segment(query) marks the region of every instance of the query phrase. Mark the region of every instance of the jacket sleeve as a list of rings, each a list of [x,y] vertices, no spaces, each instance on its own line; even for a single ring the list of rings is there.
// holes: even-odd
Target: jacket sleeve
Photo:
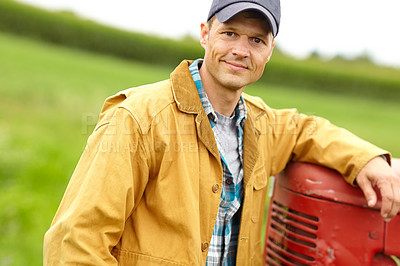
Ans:
[[[124,229],[125,222],[141,198],[147,182],[149,173],[145,146],[137,123],[132,114],[124,108],[118,107],[112,112],[103,113],[94,132],[89,138],[88,143],[70,181],[64,196],[50,228],[45,235],[44,242],[44,265],[117,265],[117,261],[111,254],[111,250],[118,242]]]
[[[390,162],[390,153],[377,147],[368,142],[361,139],[345,129],[335,126],[325,119],[320,117],[298,114],[296,110],[280,110],[275,117],[275,123],[279,128],[273,136],[275,145],[274,150],[278,152],[273,163],[276,172],[282,171],[289,160],[319,164],[338,171],[345,179],[348,183],[353,184],[358,173],[367,162],[378,155],[385,155]]]

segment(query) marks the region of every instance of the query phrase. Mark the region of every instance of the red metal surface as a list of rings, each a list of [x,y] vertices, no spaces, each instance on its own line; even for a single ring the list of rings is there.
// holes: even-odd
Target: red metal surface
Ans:
[[[340,174],[333,170],[323,167],[306,163],[293,163],[288,167],[278,176],[280,184],[288,189],[301,194],[323,199],[365,207],[367,207],[367,203],[363,195],[362,191],[358,188],[350,185],[345,182]],[[379,199],[375,208],[377,209],[381,207],[381,202],[379,193],[376,191],[378,193]]]
[[[365,200],[361,191],[346,184],[338,173],[319,166],[300,163],[296,163],[289,166],[284,174],[279,175],[275,184],[274,193],[271,199],[268,216],[265,250],[265,259],[266,265],[397,265],[386,255],[394,255],[399,256],[400,244],[400,216],[395,217],[391,222],[385,223],[380,215],[379,210],[365,207]]]
[[[393,255],[399,257],[400,257],[400,215],[398,214],[397,216],[388,223],[386,224],[385,237],[384,249],[384,253]]]

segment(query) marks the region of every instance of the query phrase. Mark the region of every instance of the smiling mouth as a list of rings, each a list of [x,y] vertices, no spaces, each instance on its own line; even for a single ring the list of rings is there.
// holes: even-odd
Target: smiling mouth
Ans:
[[[239,63],[235,62],[224,61],[226,65],[230,68],[234,70],[239,71],[247,70],[248,68],[247,66]]]

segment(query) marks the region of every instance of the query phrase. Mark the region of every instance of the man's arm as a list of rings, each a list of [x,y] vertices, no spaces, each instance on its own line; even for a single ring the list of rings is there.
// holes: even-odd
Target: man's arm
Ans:
[[[50,228],[47,232],[44,239],[44,265],[118,265],[117,259],[111,254],[113,248],[118,242],[123,232],[126,220],[135,206],[140,200],[147,183],[148,175],[147,161],[143,144],[141,137],[137,130],[138,126],[135,119],[123,108],[119,108],[116,112],[104,116],[89,139],[88,144],[72,177],[62,201]]]
[[[301,129],[297,132],[300,132],[294,151],[294,160],[302,161],[321,164],[338,171],[342,174],[347,182],[351,184],[358,184],[362,190],[365,196],[369,206],[375,206],[377,201],[377,197],[372,187],[378,187],[382,196],[382,202],[381,213],[383,218],[388,221],[396,215],[400,208],[400,181],[393,170],[390,166],[390,155],[385,151],[359,138],[345,129],[337,127],[331,124],[326,120],[322,118],[316,118],[314,123],[310,117],[300,117],[297,124]],[[381,156],[383,153],[387,158],[388,162]]]
[[[275,110],[276,114],[273,122],[276,126],[274,139],[275,141],[275,158],[272,165],[272,175],[283,170],[288,160],[303,162],[313,163],[326,166],[339,172],[349,184],[355,185],[357,181],[371,207],[376,204],[376,196],[372,187],[376,186],[379,188],[383,197],[382,215],[388,220],[395,216],[400,207],[400,182],[394,171],[400,174],[400,160],[393,160],[394,170],[389,165],[380,155],[384,154],[390,161],[390,156],[388,152],[375,146],[368,142],[363,140],[346,130],[338,127],[332,124],[327,120],[320,117],[315,117],[303,115],[291,110]]]
[[[388,222],[399,212],[400,206],[400,159],[393,159],[392,162],[393,168],[381,157],[375,157],[364,166],[356,177],[356,182],[362,190],[370,207],[375,206],[377,200],[377,196],[373,188],[377,186],[382,196],[381,216]]]

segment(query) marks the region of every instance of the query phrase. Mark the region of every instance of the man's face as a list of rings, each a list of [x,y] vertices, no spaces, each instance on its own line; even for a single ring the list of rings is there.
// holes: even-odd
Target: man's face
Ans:
[[[201,27],[201,44],[205,50],[205,57],[201,72],[203,83],[206,85],[221,89],[237,90],[244,89],[245,86],[255,82],[262,76],[265,66],[271,56],[275,43],[269,29],[269,24],[265,19],[253,18],[243,11],[226,22],[221,23],[215,18],[210,29],[208,23],[203,23]]]

